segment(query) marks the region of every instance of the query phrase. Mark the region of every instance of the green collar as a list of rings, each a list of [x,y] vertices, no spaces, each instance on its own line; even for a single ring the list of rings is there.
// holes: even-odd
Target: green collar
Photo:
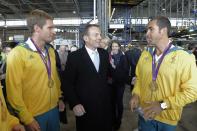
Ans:
[[[19,45],[17,45],[25,48],[31,51],[35,51],[31,49],[28,44],[24,42],[25,43],[19,43]],[[45,48],[47,48],[47,50],[51,47],[48,43],[47,45],[46,43]]]

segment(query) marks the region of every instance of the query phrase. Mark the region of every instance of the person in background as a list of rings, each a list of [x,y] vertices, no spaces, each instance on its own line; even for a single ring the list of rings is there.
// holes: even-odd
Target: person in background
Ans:
[[[132,92],[132,97],[130,103],[131,109],[132,111],[136,110],[139,114],[139,131],[175,131],[177,123],[180,119],[182,112],[184,106],[189,103],[196,101],[197,97],[197,80],[196,82],[197,74],[197,70],[194,55],[179,48],[173,45],[173,43],[169,38],[171,24],[168,18],[163,16],[158,16],[149,21],[147,28],[146,37],[148,44],[156,46],[150,50],[144,50],[141,55],[138,63],[136,69],[136,82],[134,88]]]
[[[36,9],[29,14],[27,18],[27,26],[31,34],[31,36],[25,43],[21,43],[10,52],[7,58],[6,83],[8,101],[15,110],[20,120],[25,126],[28,131],[59,131],[60,129],[58,103],[61,96],[60,83],[59,77],[57,71],[55,57],[54,49],[46,43],[50,43],[54,39],[55,35],[53,19],[50,15],[45,12],[41,10]]]
[[[194,54],[196,62],[196,66],[197,64],[197,48],[196,44],[192,44],[190,43],[188,47],[188,50],[192,52]]]
[[[65,48],[66,52],[70,53],[70,47],[69,49],[70,45],[71,44],[67,44],[66,46],[65,44],[66,50]]]
[[[76,51],[69,54],[67,60],[66,66],[64,74],[64,80],[66,84],[64,86],[67,99],[70,105],[70,107],[73,111],[76,117],[76,125],[77,131],[112,131],[112,114],[111,106],[112,108],[111,101],[111,90],[109,86],[108,88],[107,81],[110,66],[108,54],[105,50],[100,48],[101,35],[101,31],[98,25],[92,24],[86,26],[84,31],[83,38],[85,45],[81,48]]]
[[[127,52],[129,49],[129,47],[127,46],[124,47],[124,52]]]
[[[103,38],[100,43],[100,48],[102,48],[108,51],[109,53],[110,51],[110,42],[111,42],[110,38],[108,38],[107,36]]]
[[[58,52],[61,64],[61,70],[64,71],[65,69],[65,67],[67,59],[68,54],[68,50],[65,49],[67,49],[67,45],[60,45],[59,51]]]
[[[125,87],[126,80],[128,72],[128,66],[125,55],[124,54],[121,50],[121,46],[119,42],[117,41],[111,41],[111,45],[110,62],[113,68],[112,79],[112,95],[113,113],[113,125],[115,130],[117,130],[120,128],[122,119],[123,111],[123,98]]]
[[[8,58],[6,58],[10,51],[16,46],[17,46],[17,42],[11,41],[7,41],[9,42],[4,42],[2,43],[3,47],[3,51],[5,55],[5,58],[2,62],[0,66],[0,76],[1,84],[3,88],[3,92],[5,99],[7,99],[6,88],[5,80],[6,74],[6,59]]]
[[[74,52],[74,51],[78,50],[78,47],[75,45],[74,45],[70,47],[70,52]]]
[[[131,45],[129,50],[125,52],[125,55],[127,60],[129,71],[127,75],[128,76],[127,79],[127,84],[130,85],[131,85],[131,90],[133,89],[135,78],[135,73],[137,64],[141,54],[141,51],[138,47],[134,46],[133,48]]]

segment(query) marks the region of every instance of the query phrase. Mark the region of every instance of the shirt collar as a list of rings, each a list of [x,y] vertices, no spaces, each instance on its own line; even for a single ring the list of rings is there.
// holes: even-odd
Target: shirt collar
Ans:
[[[37,50],[35,46],[31,40],[31,38],[28,38],[28,40],[26,42],[30,49],[34,51],[38,51]]]
[[[85,45],[85,47],[89,55],[91,55],[95,52],[99,53],[98,52],[97,49],[93,50],[92,50]]]
[[[155,54],[156,62],[160,59],[163,53],[158,56]],[[170,49],[171,49],[176,46],[172,45],[171,45]],[[169,40],[168,45],[173,41]]]

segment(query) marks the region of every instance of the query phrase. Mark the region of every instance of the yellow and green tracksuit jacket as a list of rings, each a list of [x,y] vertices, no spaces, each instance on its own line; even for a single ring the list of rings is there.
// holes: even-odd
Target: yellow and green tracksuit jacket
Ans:
[[[152,59],[153,49],[144,50],[140,58],[136,68],[136,83],[132,93],[139,95],[140,99],[140,106],[144,107],[146,106],[145,101],[163,101],[167,103],[168,107],[167,109],[162,111],[160,115],[159,113],[154,119],[167,124],[176,125],[179,119],[180,120],[183,107],[187,104],[193,102],[197,99],[197,69],[194,55],[179,48],[174,45],[168,52],[164,58],[159,70],[156,81],[158,85],[158,89],[152,93],[152,98],[151,95],[150,84],[152,80]]]
[[[51,69],[52,73],[51,76],[54,82],[54,86],[51,88],[49,88],[48,83],[49,80],[46,68],[37,50],[31,48],[32,43],[29,39],[26,43],[23,43],[13,49],[9,54],[7,59],[6,82],[7,94],[8,100],[12,106],[18,114],[20,119],[24,124],[28,124],[32,122],[34,118],[32,117],[45,113],[51,109],[57,106],[59,98],[61,94],[59,77],[57,72],[56,65],[54,49],[46,45],[48,49],[50,57],[51,63]]]

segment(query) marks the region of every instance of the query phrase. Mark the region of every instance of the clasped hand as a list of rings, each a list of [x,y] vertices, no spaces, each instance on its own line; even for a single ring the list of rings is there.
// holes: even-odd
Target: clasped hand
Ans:
[[[83,116],[86,112],[83,106],[84,105],[79,104],[77,105],[75,105],[73,109],[74,114],[77,116]]]

